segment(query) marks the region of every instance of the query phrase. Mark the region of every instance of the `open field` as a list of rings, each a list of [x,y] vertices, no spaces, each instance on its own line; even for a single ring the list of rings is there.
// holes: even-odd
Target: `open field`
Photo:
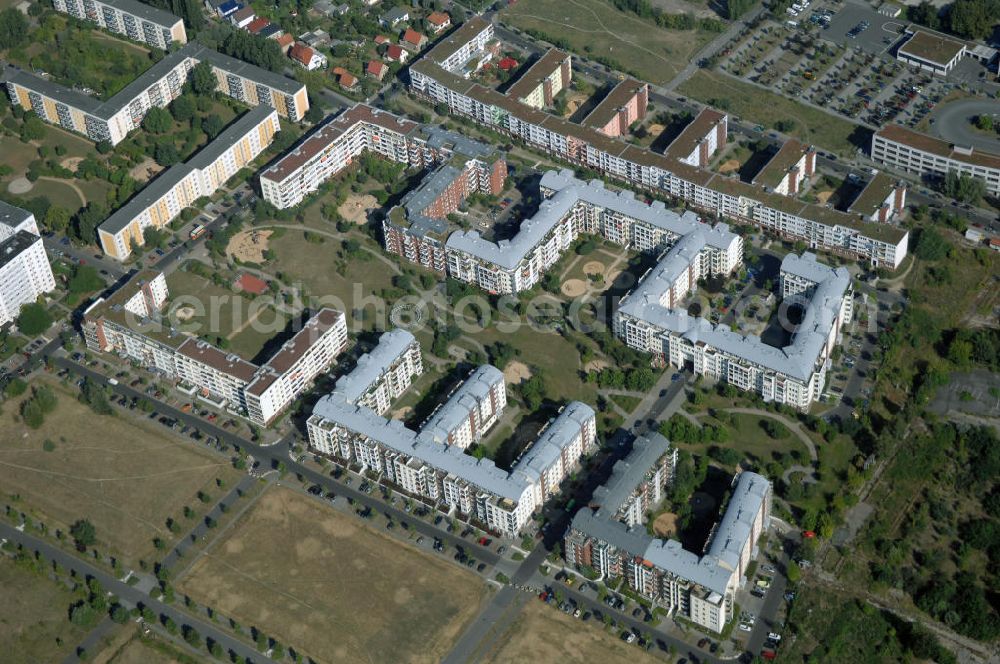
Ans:
[[[650,82],[663,84],[675,77],[703,45],[712,39],[713,34],[697,30],[686,31],[661,29],[652,22],[618,10],[609,3],[598,0],[521,0],[502,11],[502,21],[519,29],[539,31],[552,38],[565,40],[575,53],[595,58],[604,57],[616,62],[629,71]]]
[[[67,610],[76,598],[69,590],[48,579],[44,579],[16,566],[14,562],[5,556],[0,556],[0,583],[3,599],[0,605],[0,639],[3,649],[3,661],[12,664],[30,664],[61,661],[64,657],[72,653],[74,647],[84,635],[86,631],[68,621]]]
[[[320,662],[388,661],[395,662],[435,662],[441,659],[478,611],[487,591],[475,576],[429,554],[422,553],[312,499],[286,489],[274,488],[264,495],[248,514],[200,559],[178,585],[197,602],[209,605],[247,625],[253,625]]]
[[[113,643],[113,649],[106,650],[98,656],[98,660],[102,657],[108,657],[105,664],[177,664],[195,661],[189,654],[180,652],[176,648],[157,637],[152,638],[142,637],[134,632],[130,635],[125,635],[125,643]]]
[[[503,645],[482,659],[490,664],[513,662],[631,662],[635,664],[651,664],[662,660],[620,640],[617,636],[607,632],[602,624],[592,619],[587,625],[537,600],[530,600],[504,636],[496,641]]]
[[[169,543],[174,539],[164,523],[168,517],[179,518],[185,505],[198,509],[197,491],[216,495],[215,478],[231,482],[238,475],[223,458],[210,454],[193,443],[166,434],[160,426],[133,418],[132,413],[115,416],[99,416],[77,401],[77,394],[52,380],[42,379],[53,386],[59,403],[39,429],[28,429],[20,420],[18,403],[6,402],[0,421],[0,483],[4,496],[20,494],[22,509],[34,513],[52,529],[66,530],[77,519],[87,517],[96,527],[99,548],[121,555],[125,561],[133,564],[140,559],[151,560],[154,554],[152,538],[157,535]],[[44,451],[43,444],[47,439],[55,445],[53,451]]]
[[[842,154],[853,154],[858,146],[870,140],[870,132],[860,126],[817,109],[809,107],[748,83],[742,82],[724,74],[701,69],[678,87],[678,92],[714,106],[723,107],[731,113],[747,121],[759,123],[767,127],[773,127],[775,122],[782,120],[794,120],[795,126],[788,134]],[[851,135],[865,137],[859,142],[852,142]]]

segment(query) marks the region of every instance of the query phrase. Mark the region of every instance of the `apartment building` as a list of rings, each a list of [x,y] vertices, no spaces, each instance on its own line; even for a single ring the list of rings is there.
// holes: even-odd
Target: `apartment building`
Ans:
[[[33,213],[0,201],[0,325],[4,325],[18,318],[22,306],[36,302],[40,296],[55,289],[55,281]]]
[[[815,174],[816,151],[813,146],[804,144],[794,139],[788,139],[767,162],[753,179],[752,183],[763,187],[775,193],[787,196],[797,196],[802,190],[804,185]]]
[[[533,217],[523,221],[517,234],[510,239],[494,242],[485,239],[476,231],[456,231],[449,236],[446,243],[447,271],[449,275],[493,293],[517,293],[532,288],[571,245],[581,233],[596,234],[612,242],[644,252],[656,252],[698,229],[705,229],[714,242],[705,263],[712,274],[727,273],[742,261],[743,241],[722,223],[713,232],[692,213],[678,214],[658,202],[648,205],[638,200],[628,191],[616,192],[606,189],[601,181],[584,182],[575,178],[569,170],[559,172],[547,171],[539,183],[544,199]]]
[[[523,141],[535,149],[651,191],[682,200],[702,212],[752,224],[786,238],[807,243],[811,249],[822,249],[863,259],[874,265],[896,269],[908,251],[908,231],[891,225],[862,223],[857,216],[775,193],[758,186],[690,164],[670,155],[656,153],[608,136],[589,125],[579,125],[531,107],[467,79],[468,70],[478,67],[482,60],[492,58],[494,42],[493,25],[475,16],[409,68],[411,90],[487,127]],[[464,46],[456,42],[466,39]]]
[[[558,491],[560,483],[578,466],[581,457],[596,450],[596,419],[593,410],[578,401],[566,405],[508,472],[499,468],[490,459],[478,459],[465,453],[450,428],[462,429],[468,420],[467,413],[479,407],[467,408],[469,397],[482,387],[487,388],[475,397],[480,405],[488,403],[495,413],[497,404],[505,401],[502,373],[488,365],[477,369],[462,387],[452,394],[438,412],[418,432],[407,429],[401,421],[385,419],[358,399],[353,376],[348,374],[344,392],[339,381],[336,389],[317,403],[307,425],[311,448],[378,474],[382,480],[398,489],[446,507],[450,513],[464,515],[492,532],[515,536],[547,498]],[[389,351],[375,355],[363,368],[359,384],[370,384],[372,376],[386,373],[374,363],[382,362],[384,368],[398,361],[399,355]],[[461,389],[472,381],[475,386],[468,391]],[[455,402],[467,402],[456,409]]]
[[[694,292],[702,258],[700,233],[695,233],[678,243],[666,253],[658,265],[645,275],[637,287],[622,299],[613,318],[614,334],[632,348],[653,354],[669,364],[757,393],[765,400],[785,404],[804,411],[821,396],[833,348],[839,340],[841,328],[851,321],[853,310],[853,293],[850,275],[846,268],[831,268],[818,262],[814,254],[787,255],[781,265],[781,289],[790,304],[803,306],[802,319],[792,332],[789,344],[782,348],[767,345],[759,338],[732,331],[728,325],[714,325],[704,318],[690,316],[680,305],[688,293]],[[792,288],[794,283],[807,283],[809,288]]]
[[[583,120],[583,124],[591,127],[610,137],[619,137],[626,133],[632,123],[644,118],[648,106],[649,84],[631,79],[625,79],[616,85],[595,107]]]
[[[281,126],[276,111],[270,107],[258,106],[250,110],[230,125],[186,163],[174,165],[161,174],[101,224],[98,228],[98,238],[105,254],[118,260],[125,260],[131,255],[133,248],[144,244],[144,233],[147,228],[161,229],[178,216],[184,208],[193,204],[198,198],[214,194],[222,185],[255,159],[270,145]]]
[[[346,318],[342,312],[327,308],[320,309],[260,367],[175,328],[161,313],[169,293],[163,274],[150,270],[142,270],[107,298],[100,298],[84,312],[81,328],[88,348],[98,352],[112,352],[160,373],[206,401],[247,418],[258,425],[268,425],[297,398],[310,388],[317,375],[326,370],[347,347]]]
[[[431,441],[465,450],[472,444],[480,442],[483,436],[498,420],[507,404],[505,384],[502,372],[490,365],[483,365],[476,369],[423,424],[422,433]]]
[[[417,187],[404,195],[399,205],[391,209],[382,223],[386,250],[425,267],[442,273],[446,271],[445,241],[449,230],[448,215],[456,211],[472,193],[499,195],[503,190],[507,174],[506,162],[502,154],[490,146],[435,127],[428,127],[421,131],[427,137],[422,146],[430,159],[437,159],[439,164]]]
[[[728,134],[728,118],[726,114],[710,108],[705,108],[671,141],[665,150],[665,154],[687,165],[699,168],[707,168],[712,157],[715,153],[726,145]]]
[[[217,91],[251,106],[267,106],[275,109],[279,115],[293,121],[300,121],[308,109],[308,96],[304,85],[288,78],[224,55],[197,43],[193,42],[165,56],[110,99],[101,101],[11,66],[2,73],[11,101],[26,110],[33,110],[42,120],[86,136],[96,142],[107,141],[114,145],[122,141],[128,133],[139,127],[146,113],[152,107],[165,107],[181,94],[183,86],[195,65],[205,61],[210,65],[218,83]]]
[[[669,441],[654,433],[640,438],[627,458],[616,465],[607,484],[596,490],[592,504],[577,513],[564,539],[564,556],[570,565],[593,570],[608,582],[623,581],[628,588],[658,606],[720,634],[733,617],[736,591],[743,585],[747,566],[757,553],[757,541],[770,525],[771,485],[760,475],[745,470],[734,477],[732,495],[704,553],[687,552],[675,539],[657,539],[648,534],[644,526],[629,521],[633,515],[628,506],[650,481],[650,474],[672,454]]]
[[[871,180],[866,183],[864,187],[847,209],[848,212],[858,214],[865,222],[882,223],[889,223],[905,211],[907,187],[905,183],[880,172],[876,172]]]
[[[306,196],[315,191],[327,180],[347,167],[364,151],[373,151],[384,157],[397,162],[423,164],[424,156],[415,139],[421,125],[364,104],[357,104],[339,115],[331,117],[259,176],[262,194],[267,201],[279,208],[287,208],[299,204]]]
[[[648,513],[657,508],[666,497],[667,489],[672,485],[679,452],[665,438],[657,433],[648,433],[635,439],[629,455],[615,463],[611,475],[605,484],[595,489],[592,501],[596,505],[617,506],[611,517],[631,527],[637,527],[645,523]]]
[[[171,13],[134,0],[53,0],[53,7],[57,11],[71,15],[80,20],[92,22],[102,28],[155,48],[168,49],[172,44],[187,44],[186,30],[181,18]]]
[[[978,150],[972,146],[961,146],[897,125],[889,125],[875,132],[872,140],[871,155],[873,160],[894,168],[924,176],[943,178],[950,172],[980,178],[985,182],[987,194],[1000,197],[1000,155]]]
[[[351,404],[367,407],[377,414],[382,415],[388,410],[394,400],[400,397],[410,385],[414,377],[423,374],[422,357],[419,344],[410,332],[402,329],[394,329],[383,334],[375,348],[359,358],[354,370],[338,379],[334,390]]]
[[[557,94],[569,87],[572,77],[571,55],[553,48],[532,64],[526,72],[506,90],[506,95],[532,108],[541,109],[551,107]]]

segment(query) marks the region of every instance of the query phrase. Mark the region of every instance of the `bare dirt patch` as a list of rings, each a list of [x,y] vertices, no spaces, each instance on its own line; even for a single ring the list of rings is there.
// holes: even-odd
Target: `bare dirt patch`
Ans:
[[[653,523],[653,530],[656,536],[664,538],[674,536],[677,531],[677,515],[671,512],[664,512],[658,516]]]
[[[409,417],[412,412],[412,407],[408,406],[391,411],[391,419],[404,420]]]
[[[374,196],[367,194],[360,195],[352,194],[346,200],[338,209],[339,214],[346,220],[355,224],[362,225],[367,223],[368,213],[372,210],[378,208],[378,203]]]
[[[817,198],[821,204],[825,205],[834,192],[832,191],[822,191],[815,194]]]
[[[504,376],[507,383],[514,385],[519,384],[531,378],[532,373],[529,367],[521,361],[510,361],[504,370]]]
[[[718,172],[721,174],[725,174],[736,171],[740,168],[741,165],[739,161],[735,159],[730,159],[721,164],[718,168]]]
[[[583,266],[583,270],[584,274],[588,275],[599,275],[604,273],[605,269],[605,265],[598,261],[589,261]]]
[[[264,262],[263,252],[268,249],[268,239],[274,231],[253,229],[238,233],[232,237],[226,248],[227,255],[245,262],[260,263]]]
[[[503,636],[497,640],[498,648],[482,659],[489,664],[516,662],[629,662],[633,664],[652,664],[662,660],[620,640],[617,635],[606,632],[602,624],[593,620],[585,624],[541,602],[530,600]]]
[[[17,195],[23,194],[29,192],[34,187],[33,183],[24,177],[17,177],[8,184],[7,189],[9,193]]]
[[[587,362],[584,366],[584,372],[600,371],[610,366],[610,364],[607,360],[601,359],[594,359]]]
[[[273,486],[178,583],[179,587],[198,602],[215,607],[244,624],[253,624],[319,662],[413,662],[421,664],[440,661],[478,612],[487,593],[484,584],[473,574],[378,531],[362,522],[291,490]],[[228,544],[239,541],[238,553]]]
[[[130,176],[134,179],[141,182],[146,182],[165,169],[149,156],[143,161],[130,169]]]
[[[85,159],[82,157],[67,157],[60,162],[60,166],[75,173],[77,171],[79,164]]]
[[[587,287],[585,282],[579,279],[570,279],[562,283],[561,292],[568,297],[578,297],[586,293]]]
[[[569,91],[567,94],[567,105],[564,117],[569,117],[573,115],[580,106],[582,104],[588,99],[588,96],[579,92]]]

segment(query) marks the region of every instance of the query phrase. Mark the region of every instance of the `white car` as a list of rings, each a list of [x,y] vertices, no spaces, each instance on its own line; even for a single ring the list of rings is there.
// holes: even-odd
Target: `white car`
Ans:
[[[739,629],[745,632],[752,632],[752,626],[746,623],[740,623],[738,627],[739,627]]]
[[[780,642],[781,638],[781,635],[773,632],[772,632],[768,634],[768,638],[776,642]]]

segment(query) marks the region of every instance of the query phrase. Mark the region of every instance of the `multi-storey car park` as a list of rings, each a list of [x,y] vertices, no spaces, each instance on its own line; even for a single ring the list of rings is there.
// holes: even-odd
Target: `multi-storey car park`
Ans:
[[[746,470],[733,478],[732,494],[720,521],[714,527],[705,551],[701,554],[684,549],[679,541],[650,536],[641,521],[646,510],[656,506],[658,498],[671,482],[677,454],[665,438],[654,433],[637,438],[628,457],[617,462],[607,483],[595,491],[590,504],[576,514],[564,539],[564,555],[569,564],[592,570],[607,582],[622,580],[628,588],[657,606],[715,632],[721,632],[733,617],[736,591],[743,585],[747,566],[756,555],[758,538],[769,528],[772,489],[766,478]]]
[[[327,308],[320,309],[263,365],[258,366],[173,327],[161,312],[169,294],[164,274],[144,269],[107,298],[99,298],[84,312],[81,327],[88,348],[98,352],[113,352],[131,361],[137,362],[179,384],[180,389],[261,425],[269,424],[300,395],[308,389],[317,375],[326,370],[347,347],[346,318],[342,312]]]
[[[193,204],[198,198],[211,195],[242,168],[259,156],[271,143],[280,126],[276,110],[266,106],[258,106],[250,110],[230,125],[186,163],[174,165],[151,182],[98,227],[98,238],[105,254],[119,260],[127,260],[135,247],[144,245],[144,233],[147,228],[162,228],[178,216],[184,208]]]
[[[182,19],[176,15],[135,0],[53,0],[53,7],[57,11],[71,15],[78,19],[92,22],[105,29],[156,48],[166,49],[175,44],[184,44],[188,41]]]
[[[0,326],[17,319],[22,306],[35,302],[43,294],[55,289],[55,281],[34,216],[31,212],[21,209],[0,201]]]
[[[806,242],[811,247],[858,257],[875,266],[897,268],[907,253],[908,231],[893,225],[868,223],[857,215],[809,203],[687,163],[675,154],[661,154],[609,137],[593,127],[575,124],[527,105],[511,97],[468,80],[468,76],[497,53],[492,24],[475,16],[440,42],[409,68],[411,89],[437,103],[446,103],[451,111],[471,118],[479,123],[522,140],[534,148],[643,188],[679,199],[704,212],[752,224],[785,237]],[[719,135],[718,122],[708,127],[702,138],[711,146],[711,134]]]
[[[499,468],[489,459],[478,459],[462,451],[474,441],[480,439],[501,414],[507,402],[502,372],[487,364],[475,370],[417,432],[405,427],[401,421],[384,418],[373,406],[381,408],[386,404],[368,395],[398,395],[422,369],[422,362],[411,357],[420,350],[409,332],[397,330],[382,337],[377,348],[359,362],[355,371],[339,379],[333,392],[320,399],[307,423],[310,444],[313,449],[379,475],[380,481],[473,520],[492,532],[514,536],[525,526],[533,512],[559,490],[560,484],[579,464],[580,459],[596,449],[595,411],[581,402],[570,402],[542,431],[538,437],[508,472]],[[393,380],[394,388],[382,385]]]
[[[943,178],[950,172],[979,178],[985,182],[987,194],[1000,197],[1000,155],[976,149],[972,146],[961,146],[897,125],[890,125],[880,129],[873,134],[871,150],[872,159],[887,166],[933,178]]]
[[[831,268],[818,262],[813,254],[787,255],[781,263],[780,286],[785,303],[803,306],[802,316],[787,346],[780,348],[768,345],[756,336],[745,336],[724,325],[714,325],[704,318],[694,317],[678,306],[687,294],[695,290],[697,279],[705,270],[700,265],[704,259],[703,240],[694,233],[680,240],[643,278],[637,287],[623,298],[613,318],[614,334],[632,348],[650,353],[666,362],[761,395],[764,399],[806,410],[821,397],[832,351],[839,339],[841,328],[851,321],[853,310],[853,294],[850,275],[846,268]]]
[[[192,69],[201,62],[207,62],[216,76],[218,91],[251,106],[268,106],[274,108],[279,115],[293,121],[300,121],[310,106],[304,84],[219,53],[200,44],[192,42],[167,55],[108,100],[102,101],[11,66],[5,69],[2,75],[12,102],[26,110],[33,110],[42,120],[84,135],[96,142],[107,141],[114,145],[122,141],[129,132],[139,127],[148,110],[153,107],[165,107],[180,95]]]

